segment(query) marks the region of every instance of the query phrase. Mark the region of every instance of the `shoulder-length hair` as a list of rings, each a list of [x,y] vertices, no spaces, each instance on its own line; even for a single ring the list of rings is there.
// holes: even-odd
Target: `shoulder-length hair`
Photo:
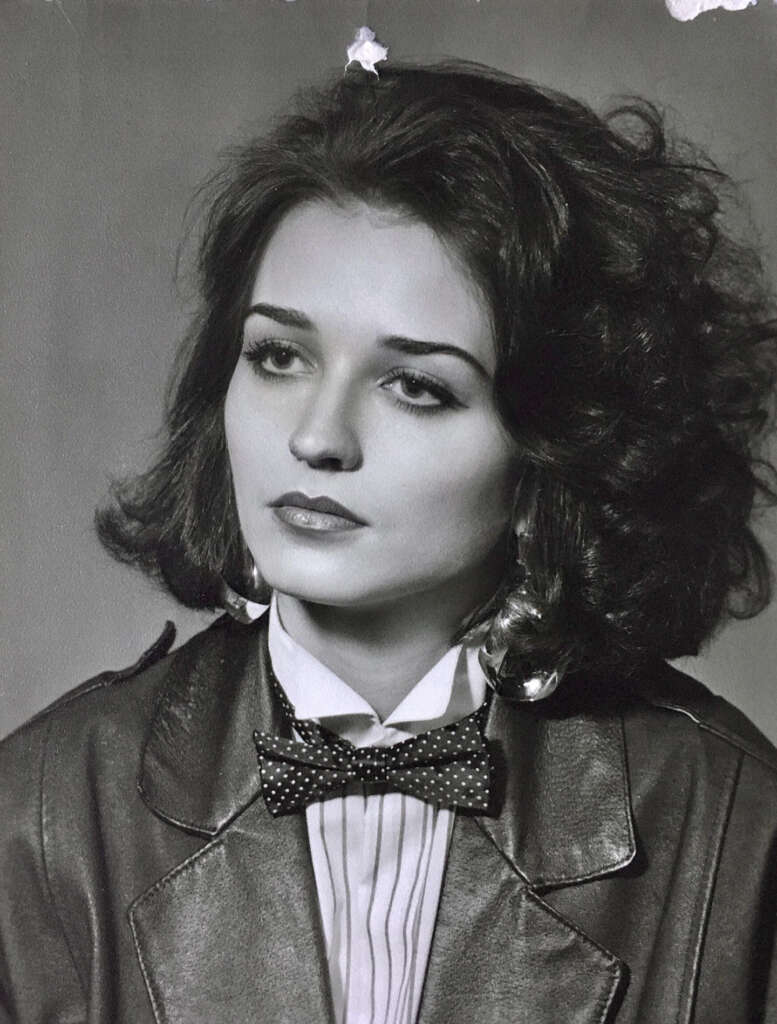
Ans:
[[[756,498],[773,499],[756,447],[769,419],[775,364],[775,334],[757,255],[732,240],[721,227],[721,198],[730,182],[690,146],[669,145],[658,110],[637,100],[603,118],[571,98],[479,65],[393,66],[376,76],[350,73],[329,87],[305,94],[269,134],[233,149],[210,184],[197,265],[202,307],[181,351],[178,374],[169,394],[164,448],[148,472],[115,485],[113,504],[97,513],[98,536],[113,555],[146,571],[189,607],[216,607],[223,580],[244,591],[250,559],[239,529],[224,435],[223,402],[240,349],[242,320],[262,249],[281,217],[301,202],[360,200],[418,217],[454,248],[489,302],[497,351],[495,402],[522,451],[525,469],[515,504],[528,541],[527,563],[542,618],[526,614],[525,575],[510,560],[499,592],[467,625],[490,630],[492,645],[520,651],[524,665],[572,661],[577,667],[630,669],[649,658],[692,654],[726,615],[748,616],[762,609],[770,595],[766,557],[749,524]]]

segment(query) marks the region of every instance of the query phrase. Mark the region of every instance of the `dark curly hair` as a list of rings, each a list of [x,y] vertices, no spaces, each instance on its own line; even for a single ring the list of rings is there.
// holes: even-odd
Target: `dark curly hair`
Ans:
[[[515,511],[530,539],[523,569],[511,559],[498,593],[463,626],[460,634],[489,631],[489,644],[520,652],[523,665],[632,669],[647,659],[694,653],[727,614],[745,617],[760,611],[770,597],[767,559],[749,524],[755,502],[774,500],[767,463],[759,460],[757,446],[769,421],[775,370],[776,333],[757,255],[721,228],[721,198],[729,193],[729,179],[687,144],[669,144],[657,109],[635,99],[602,119],[579,101],[484,67],[459,63],[424,67],[397,64],[376,76],[350,73],[329,87],[301,96],[294,114],[282,118],[269,134],[232,150],[204,192],[207,202],[198,261],[201,311],[180,354],[179,371],[169,394],[165,447],[148,472],[115,485],[113,504],[97,513],[98,536],[113,555],[150,573],[188,607],[216,607],[222,578],[244,591],[250,559],[239,530],[222,422],[225,395],[240,349],[242,320],[262,247],[283,215],[302,201],[360,201],[397,209],[424,222],[457,251],[489,302],[497,350],[496,402],[523,454],[524,468]],[[526,614],[528,588],[543,617]]]

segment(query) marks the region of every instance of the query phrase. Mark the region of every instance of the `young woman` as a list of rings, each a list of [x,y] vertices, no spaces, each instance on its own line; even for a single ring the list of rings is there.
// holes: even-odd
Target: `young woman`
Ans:
[[[769,598],[767,561],[748,524],[756,497],[772,497],[756,455],[773,390],[775,337],[755,258],[721,231],[717,193],[726,180],[704,160],[668,146],[654,108],[636,104],[604,121],[576,101],[481,67],[457,65],[360,72],[310,96],[269,135],[234,151],[215,182],[199,252],[202,301],[168,413],[168,443],[148,473],[123,484],[97,520],[102,540],[117,557],[150,573],[186,605],[231,611],[172,655],[170,629],[130,670],[102,674],[58,702],[4,742],[0,1018],[9,1021],[450,1024],[469,1022],[749,1022],[777,1018],[773,957],[777,879],[777,752],[745,718],[664,660],[695,651],[727,614],[754,614]]]

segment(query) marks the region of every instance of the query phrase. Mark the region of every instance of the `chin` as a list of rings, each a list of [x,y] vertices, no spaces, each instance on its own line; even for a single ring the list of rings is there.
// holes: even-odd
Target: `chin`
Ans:
[[[315,566],[311,560],[305,565],[294,565],[287,559],[283,565],[258,563],[261,577],[272,589],[303,601],[332,606],[352,606],[364,603],[372,597],[372,588],[364,585],[363,575],[336,570],[331,566]]]
[[[354,567],[334,567],[330,561],[328,565],[316,565],[312,559],[303,564],[293,565],[288,561],[281,565],[259,562],[259,570],[262,578],[272,589],[301,601],[335,607],[363,608],[389,605],[406,597],[414,591],[425,587],[408,587],[408,575],[376,578],[367,571],[355,571]]]
[[[436,563],[421,566],[419,557],[414,560],[403,557],[394,549],[359,551],[330,548],[315,550],[299,550],[287,543],[277,545],[269,543],[266,534],[262,543],[252,549],[262,579],[274,590],[301,601],[336,607],[362,608],[387,606],[412,596],[426,593],[439,595],[447,585],[457,587],[461,585],[461,572],[453,572],[450,565],[442,566]]]

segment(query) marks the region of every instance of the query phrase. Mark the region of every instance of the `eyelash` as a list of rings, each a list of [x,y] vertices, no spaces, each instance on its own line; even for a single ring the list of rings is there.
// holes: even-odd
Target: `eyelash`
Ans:
[[[292,344],[271,338],[266,338],[249,342],[244,353],[244,357],[253,367],[256,373],[265,379],[276,381],[284,377],[284,373],[267,371],[261,364],[267,355],[271,353],[286,352],[301,359],[300,355]]]
[[[421,405],[403,400],[393,392],[389,392],[397,406],[414,414],[423,415],[437,413],[453,408],[462,406],[448,390],[437,382],[423,374],[415,371],[394,370],[383,383],[387,384],[397,380],[419,385],[437,400],[439,404],[433,405]]]
[[[421,386],[440,403],[433,405],[421,405],[402,400],[393,392],[388,392],[397,406],[413,414],[424,415],[439,413],[451,408],[462,407],[461,403],[444,387],[440,383],[420,372],[398,369],[391,372],[382,383],[387,384],[397,380]],[[285,352],[302,359],[294,344],[270,338],[250,342],[247,346],[244,356],[248,362],[252,364],[256,373],[266,380],[277,382],[283,379],[284,373],[268,371],[260,364],[270,353]]]

